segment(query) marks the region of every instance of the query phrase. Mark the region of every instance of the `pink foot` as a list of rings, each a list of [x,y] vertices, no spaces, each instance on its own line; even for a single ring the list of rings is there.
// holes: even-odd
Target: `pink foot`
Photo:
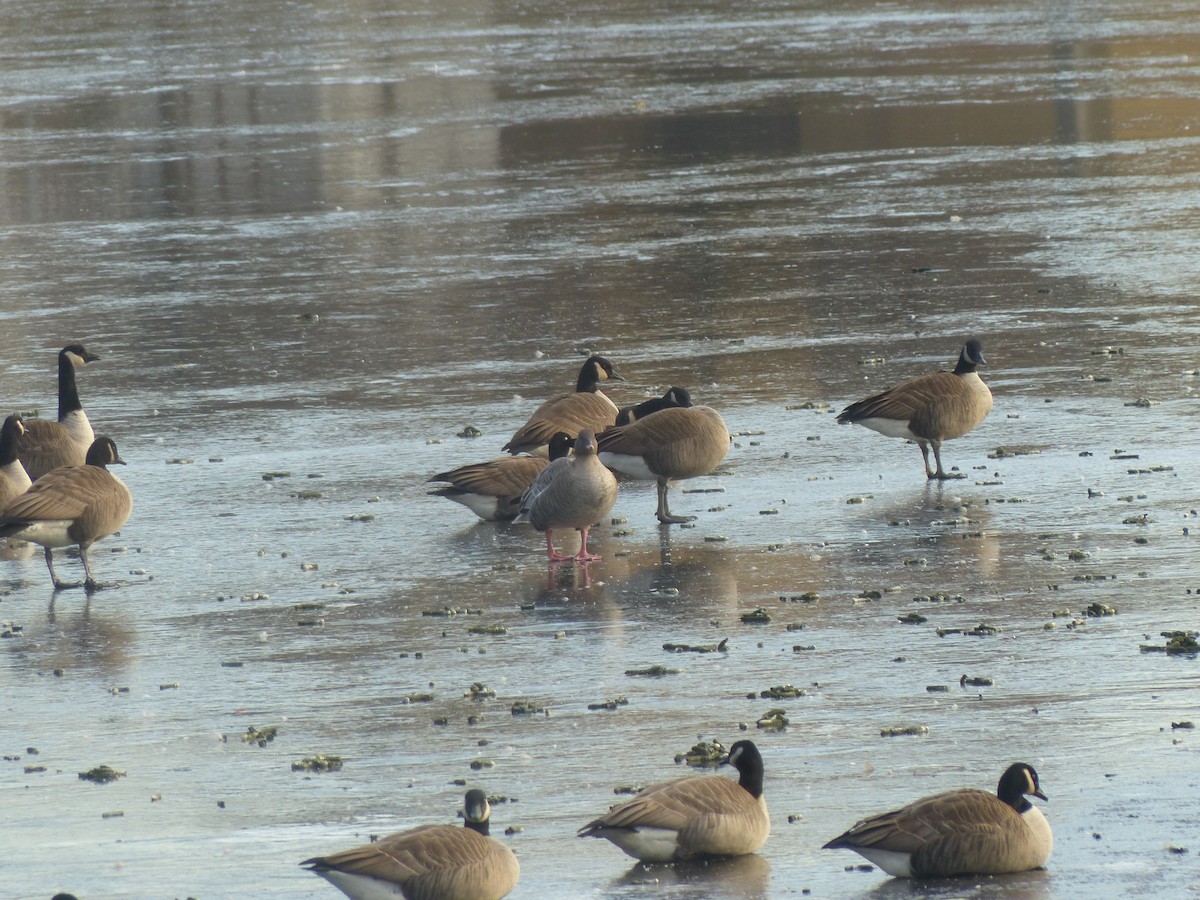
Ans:
[[[548,528],[546,532],[546,545],[548,558],[551,563],[559,563],[568,561],[572,561],[575,557],[560,554],[556,551],[553,545],[551,532]]]
[[[581,535],[581,548],[574,558],[576,560],[582,562],[598,561],[604,558],[600,555],[589,553],[587,546],[589,529],[580,529]]]

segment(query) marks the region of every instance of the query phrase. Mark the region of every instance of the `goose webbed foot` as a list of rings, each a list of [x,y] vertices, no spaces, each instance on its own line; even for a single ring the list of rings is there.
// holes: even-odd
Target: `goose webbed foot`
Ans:
[[[658,521],[663,524],[677,524],[694,521],[698,518],[692,515],[675,515],[668,512],[657,514]]]

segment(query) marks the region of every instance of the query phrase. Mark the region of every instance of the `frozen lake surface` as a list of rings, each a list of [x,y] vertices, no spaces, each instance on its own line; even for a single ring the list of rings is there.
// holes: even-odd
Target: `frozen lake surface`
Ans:
[[[93,566],[116,590],[53,592],[39,551],[5,548],[0,573],[0,819],[5,897],[337,897],[298,862],[416,824],[453,821],[466,782],[505,797],[493,820],[523,864],[517,897],[1177,897],[1200,885],[1198,659],[1142,650],[1173,630],[1198,630],[1200,283],[1200,22],[1191,3],[485,3],[369,4],[47,3],[9,8],[0,37],[0,393],[6,410],[54,412],[54,353],[76,339],[103,358],[78,376],[90,420],[119,444],[136,507],[125,529],[93,550]],[[720,471],[674,489],[672,509],[699,516],[693,528],[657,526],[653,485],[624,482],[612,518],[592,533],[603,562],[550,569],[532,528],[489,524],[426,492],[429,474],[492,457],[541,399],[570,387],[589,350],[609,356],[627,380],[609,392],[622,405],[679,385],[723,413],[736,438]],[[1057,845],[1045,872],[914,887],[819,846],[861,817],[949,787],[990,787],[1014,759],[1038,768]],[[617,799],[612,789],[682,775],[673,759],[701,738],[730,743],[749,734],[763,751],[774,834],[758,855],[707,867],[639,869],[607,842],[575,840],[574,831]],[[981,428],[943,449],[962,480],[926,485],[917,448],[834,420],[846,403],[952,361],[969,335],[982,338],[996,407]],[[341,771],[306,776],[290,764],[321,753],[344,757]],[[725,640],[726,652],[671,654],[661,645]],[[772,706],[786,709],[790,727],[768,734],[754,724]],[[108,786],[77,778],[101,763],[128,773]],[[808,691],[791,701],[758,696],[783,683]],[[625,674],[655,664],[683,670],[658,679]],[[241,736],[274,725],[278,736],[261,748]],[[927,734],[884,738],[881,730],[911,725]],[[549,714],[513,715],[523,698]],[[741,622],[761,606],[769,624]]]

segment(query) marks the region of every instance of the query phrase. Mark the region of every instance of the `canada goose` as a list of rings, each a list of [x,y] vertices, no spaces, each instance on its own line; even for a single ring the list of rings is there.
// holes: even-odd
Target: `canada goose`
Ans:
[[[541,454],[555,432],[563,431],[575,438],[584,428],[597,433],[614,422],[619,411],[616,405],[599,390],[599,383],[606,380],[624,381],[605,357],[591,356],[580,369],[575,392],[557,395],[541,404],[524,424],[501,449],[513,454],[528,452]]]
[[[940,448],[943,441],[963,436],[981,424],[993,406],[991,391],[976,373],[976,367],[985,364],[979,340],[973,338],[967,341],[952,372],[941,371],[917,377],[846,407],[837,418],[838,423],[857,423],[885,435],[915,441],[921,450],[928,480],[964,477],[945,473],[940,456]],[[928,451],[931,445],[936,463],[936,471],[930,468]]]
[[[41,477],[24,493],[8,502],[0,511],[0,537],[13,536],[45,547],[45,558],[56,590],[80,585],[60,582],[53,566],[52,548],[78,545],[85,572],[84,586],[90,592],[97,588],[88,559],[88,549],[96,542],[121,528],[132,511],[132,499],[128,488],[105,466],[125,463],[119,457],[115,443],[105,435],[96,438],[87,453],[85,465],[59,467]]]
[[[674,515],[669,511],[668,492],[670,482],[710,474],[721,462],[729,451],[730,437],[725,421],[716,410],[706,406],[667,408],[625,426],[614,426],[601,433],[597,440],[601,462],[610,468],[637,479],[656,481],[658,494],[657,519],[664,524],[692,521],[697,517]]]
[[[615,476],[596,459],[596,439],[590,429],[583,429],[575,441],[574,456],[561,458],[551,463],[538,475],[522,497],[517,522],[530,522],[537,530],[545,532],[547,553],[552,562],[567,561],[573,557],[558,554],[553,545],[552,533],[554,529],[573,528],[581,533],[581,548],[573,559],[586,562],[603,558],[588,551],[587,542],[591,526],[608,514],[615,502],[618,489]]]
[[[1013,763],[1000,778],[996,795],[977,789],[962,789],[930,796],[894,811],[865,819],[823,846],[827,849],[850,848],[895,877],[929,878],[968,874],[983,875],[1021,872],[1043,866],[1051,854],[1053,842],[1050,826],[1040,810],[1024,798],[1026,794],[1045,800],[1035,770],[1026,763]]]
[[[483,791],[474,788],[465,794],[464,828],[445,825],[427,825],[387,836],[378,841],[329,856],[309,859],[300,864],[327,880],[349,897],[358,900],[397,897],[419,900],[498,900],[513,890],[519,878],[519,864],[511,849],[489,836],[490,806]]]
[[[440,496],[468,507],[479,517],[488,521],[511,521],[519,512],[521,496],[539,474],[551,462],[569,454],[574,439],[563,431],[552,436],[549,445],[549,459],[526,455],[499,457],[486,462],[467,465],[432,476],[428,481],[449,483],[429,492],[432,496]]]
[[[31,484],[31,480],[18,457],[18,443],[25,430],[24,422],[18,414],[12,414],[6,418],[0,431],[0,509],[15,497],[25,492]]]
[[[31,419],[25,423],[25,433],[20,442],[20,458],[31,479],[35,481],[51,470],[63,466],[82,466],[95,436],[92,427],[81,405],[76,384],[75,369],[90,362],[97,361],[100,357],[87,351],[82,344],[69,344],[58,353],[58,420]]]
[[[628,425],[647,415],[669,408],[686,407],[693,407],[690,394],[686,389],[672,386],[660,397],[652,398],[636,405],[620,408],[614,425]]]
[[[763,760],[755,744],[747,739],[734,743],[723,764],[732,764],[740,774],[738,783],[719,776],[690,776],[651,786],[580,829],[579,836],[605,837],[627,854],[645,862],[665,862],[707,856],[735,856],[753,853],[765,843],[770,831],[770,822],[763,791]]]

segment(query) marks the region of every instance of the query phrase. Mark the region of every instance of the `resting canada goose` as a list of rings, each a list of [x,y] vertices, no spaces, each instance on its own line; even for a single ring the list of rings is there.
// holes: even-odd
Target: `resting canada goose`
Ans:
[[[18,414],[12,414],[6,418],[0,431],[0,509],[15,497],[25,492],[31,484],[31,480],[18,457],[18,443],[25,430],[23,421]]]
[[[58,353],[58,420],[31,419],[25,422],[25,433],[20,442],[20,457],[31,479],[35,481],[51,470],[63,466],[82,466],[95,436],[92,427],[81,405],[76,384],[75,370],[88,363],[99,360],[98,356],[89,352],[80,344],[69,344]]]
[[[8,502],[0,511],[0,537],[13,537],[42,545],[55,589],[80,586],[60,582],[53,566],[52,548],[78,545],[85,572],[84,586],[90,592],[97,588],[88,559],[88,549],[96,542],[120,529],[131,514],[132,499],[128,488],[105,466],[125,463],[119,457],[115,443],[105,435],[96,438],[87,453],[85,465],[59,467],[41,477],[24,493]]]
[[[606,380],[624,381],[605,357],[591,356],[580,369],[575,392],[557,395],[541,404],[502,449],[514,455],[523,452],[536,452],[540,455],[554,434],[561,431],[575,438],[584,428],[597,433],[615,422],[618,411],[616,405],[599,390],[599,383]]]
[[[519,864],[511,849],[489,836],[490,806],[483,791],[474,788],[465,794],[464,828],[445,825],[427,825],[387,836],[378,841],[329,856],[310,859],[300,864],[330,882],[347,896],[356,900],[396,897],[418,900],[498,900],[512,891],[519,878]]]
[[[596,458],[596,441],[592,432],[585,428],[574,442],[574,456],[561,458],[551,463],[538,475],[522,497],[517,522],[530,522],[537,530],[545,532],[547,553],[552,562],[567,561],[573,557],[558,554],[553,545],[552,533],[554,529],[577,529],[581,535],[581,548],[573,559],[586,562],[603,558],[588,551],[587,542],[591,526],[608,514],[615,502],[618,489],[615,477]]]
[[[1045,800],[1035,770],[1025,763],[1014,763],[1002,774],[996,794],[974,789],[956,790],[927,797],[897,810],[860,821],[848,831],[823,846],[827,849],[850,848],[895,877],[928,878],[970,874],[983,875],[1021,872],[1043,866],[1051,854],[1053,842],[1050,826],[1040,810],[1024,798],[1026,794]]]
[[[993,404],[991,392],[978,376],[975,367],[985,364],[980,341],[972,338],[964,345],[955,368],[952,372],[941,371],[914,378],[883,392],[850,405],[838,415],[838,423],[857,423],[885,435],[915,441],[921,450],[928,480],[964,477],[945,473],[940,456],[940,448],[943,441],[963,436],[981,424],[991,410]],[[930,468],[928,451],[932,445],[937,470]]]
[[[723,764],[732,764],[740,774],[739,782],[717,776],[690,776],[651,786],[580,829],[579,835],[606,838],[627,854],[645,862],[665,862],[707,856],[735,856],[753,853],[765,843],[770,831],[770,822],[763,791],[763,760],[755,744],[747,739],[735,742]]]
[[[574,439],[563,431],[552,436],[549,446],[549,459],[527,455],[499,457],[486,462],[467,465],[432,476],[428,482],[447,482],[447,485],[430,491],[431,495],[440,496],[468,507],[479,517],[488,521],[511,521],[519,512],[521,497],[537,476],[551,462],[569,454]]]
[[[690,394],[686,389],[673,386],[666,391],[663,396],[650,399],[636,405],[624,407],[619,410],[615,423],[617,426],[631,424],[641,418],[664,409],[682,407],[693,407]]]
[[[625,426],[615,426],[602,432],[597,439],[600,460],[606,466],[636,479],[656,481],[658,494],[657,519],[664,524],[692,521],[697,517],[674,515],[669,511],[668,492],[670,482],[710,474],[728,454],[730,443],[729,431],[721,415],[710,407],[698,406],[685,408],[667,408]]]

